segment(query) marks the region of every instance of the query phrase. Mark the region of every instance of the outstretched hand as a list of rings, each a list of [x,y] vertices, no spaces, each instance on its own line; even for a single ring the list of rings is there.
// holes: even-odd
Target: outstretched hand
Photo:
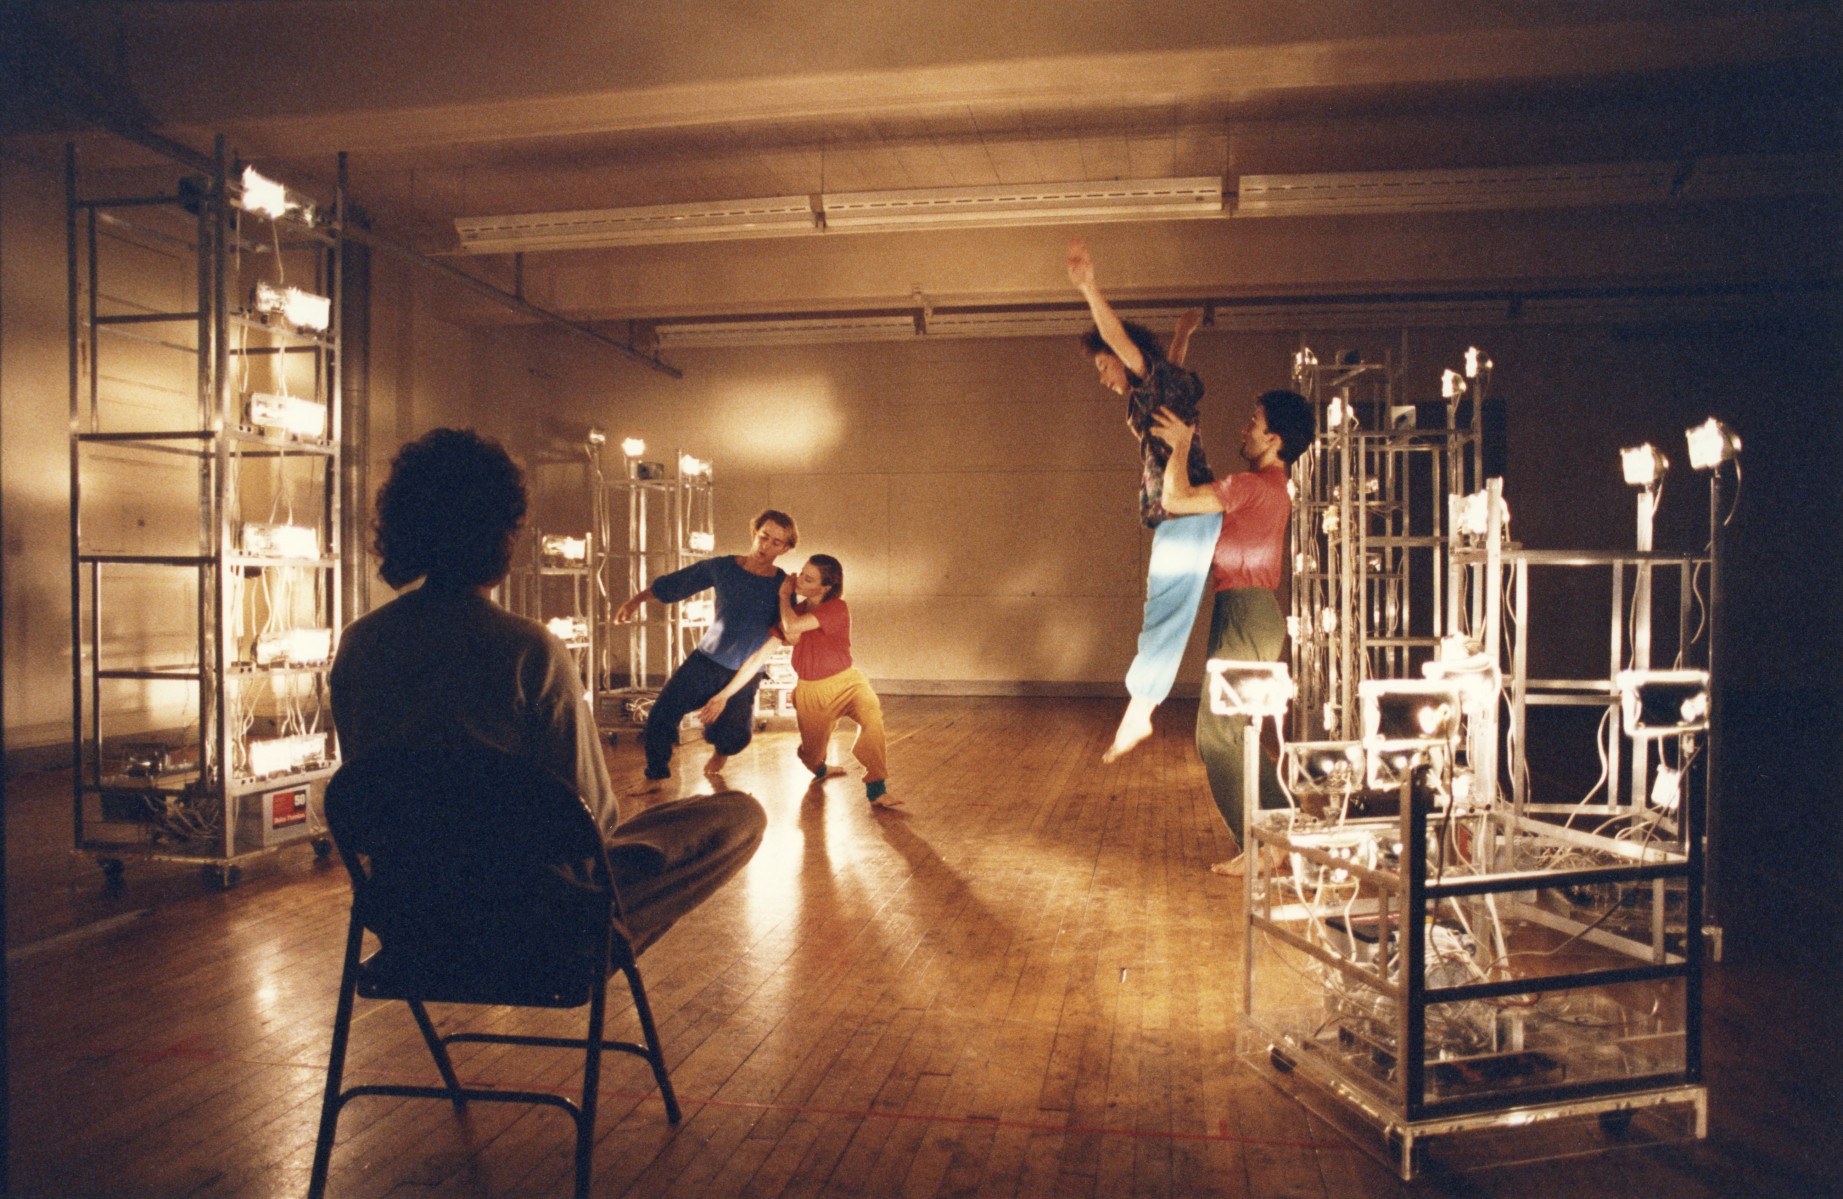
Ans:
[[[1080,238],[1071,238],[1068,247],[1066,265],[1069,279],[1073,285],[1079,289],[1093,287],[1095,280],[1094,267],[1090,253]]]

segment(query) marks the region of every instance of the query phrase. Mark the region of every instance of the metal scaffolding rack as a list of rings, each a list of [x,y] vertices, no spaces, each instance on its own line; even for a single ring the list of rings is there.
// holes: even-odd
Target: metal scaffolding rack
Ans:
[[[337,765],[325,684],[341,616],[340,293],[343,192],[326,208],[257,176],[236,173],[220,136],[209,173],[183,163],[160,170],[155,194],[123,195],[86,190],[73,145],[66,152],[69,347],[74,839],[114,880],[130,856],[197,862],[220,887],[235,883],[241,860],[308,837],[322,855],[330,848],[318,820],[320,790]]]
[[[627,717],[643,720],[643,706],[697,644],[714,617],[711,596],[698,596],[676,604],[658,605],[627,625],[615,625],[612,616],[626,598],[649,587],[654,579],[714,554],[714,487],[711,465],[679,450],[669,462],[648,459],[641,443],[629,442],[622,447],[622,478],[606,479],[600,461],[603,441],[591,436],[590,452],[593,460],[592,535],[596,604],[592,620],[597,658],[594,669],[598,716],[612,715],[611,706]]]

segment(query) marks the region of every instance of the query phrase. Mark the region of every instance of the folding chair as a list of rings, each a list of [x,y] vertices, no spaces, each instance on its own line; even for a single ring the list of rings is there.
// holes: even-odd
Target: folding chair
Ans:
[[[544,1104],[566,1109],[576,1123],[575,1196],[588,1196],[602,1049],[643,1056],[652,1068],[670,1123],[681,1119],[603,843],[591,813],[566,783],[520,759],[480,747],[380,756],[345,763],[328,784],[324,805],[328,826],[351,878],[353,899],[309,1198],[323,1196],[340,1112],[349,1100],[368,1095],[447,1099],[460,1111],[468,1100]],[[364,1085],[341,1088],[355,997],[405,1001],[435,1062],[443,1086]],[[552,1093],[463,1087],[446,1048],[460,1041],[576,1049],[585,1052],[581,1103]],[[456,1031],[439,1036],[424,1006],[428,1003],[553,1008],[589,1007],[588,1026],[582,1039]],[[607,980],[616,968],[627,977],[646,1044],[603,1040]],[[376,934],[381,948],[360,960],[365,931]]]

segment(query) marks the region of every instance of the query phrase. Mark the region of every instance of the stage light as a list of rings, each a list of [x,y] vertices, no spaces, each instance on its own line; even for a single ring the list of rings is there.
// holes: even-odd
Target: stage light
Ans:
[[[1648,443],[1637,447],[1620,450],[1624,480],[1629,485],[1650,488],[1660,486],[1668,470],[1668,462],[1663,454]]]
[[[327,407],[324,403],[306,398],[266,393],[252,393],[249,398],[248,417],[250,425],[267,428],[276,428],[296,437],[314,440],[325,440],[327,424]]]
[[[558,616],[546,622],[547,629],[555,636],[567,645],[581,645],[587,643],[589,634],[587,621],[583,617]]]
[[[1348,794],[1364,786],[1365,755],[1361,743],[1352,741],[1290,742],[1283,747],[1283,765],[1288,790],[1295,794]]]
[[[1442,396],[1446,399],[1455,399],[1461,396],[1467,389],[1467,384],[1465,378],[1455,371],[1447,368],[1442,374]]]
[[[624,455],[629,458],[639,458],[645,451],[645,444],[643,440],[636,438],[628,438],[622,442],[621,447]]]
[[[291,286],[280,290],[264,282],[258,282],[254,288],[253,305],[256,311],[264,313],[280,313],[288,323],[296,327],[324,331],[330,324],[330,299]]]
[[[1467,378],[1477,378],[1481,372],[1489,372],[1493,366],[1492,360],[1484,356],[1475,345],[1467,349],[1465,356],[1465,374]]]
[[[284,185],[263,176],[252,166],[245,166],[241,178],[242,194],[240,205],[244,210],[277,219],[296,211],[304,222],[311,222],[313,211],[312,206],[298,199],[290,197]]]
[[[1488,536],[1491,507],[1489,491],[1481,490],[1465,497],[1461,502],[1459,516],[1459,531],[1463,536],[1480,543]],[[1507,504],[1500,495],[1496,505],[1501,538],[1507,539],[1510,516]]]
[[[1626,670],[1616,675],[1616,684],[1620,694],[1624,728],[1627,735],[1637,741],[1707,730],[1710,705],[1709,674],[1700,670]]]
[[[320,555],[319,530],[310,527],[279,524],[248,523],[241,527],[241,549],[246,555],[289,558],[318,559]]]
[[[1282,716],[1295,691],[1286,664],[1274,662],[1247,662],[1213,658],[1206,665],[1209,681],[1210,710],[1218,715]]]
[[[598,426],[591,426],[587,433],[587,442],[589,446],[599,447],[606,443],[606,432]]]
[[[1423,664],[1422,673],[1427,680],[1448,682],[1458,690],[1467,713],[1477,716],[1493,711],[1501,685],[1501,673],[1495,660],[1475,644],[1455,635],[1441,639],[1438,657]]]
[[[1735,457],[1742,448],[1740,438],[1729,428],[1712,416],[1702,424],[1686,431],[1689,461],[1692,468],[1700,470],[1716,468],[1722,463]]]
[[[543,536],[541,543],[541,554],[548,558],[581,563],[587,560],[587,539],[555,534],[548,534]]]
[[[1457,732],[1462,705],[1461,690],[1455,682],[1441,680],[1369,679],[1359,682],[1366,746],[1420,746],[1450,740]]]
[[[710,464],[688,454],[681,454],[679,460],[679,471],[682,478],[693,478],[701,476],[708,476],[710,469]]]

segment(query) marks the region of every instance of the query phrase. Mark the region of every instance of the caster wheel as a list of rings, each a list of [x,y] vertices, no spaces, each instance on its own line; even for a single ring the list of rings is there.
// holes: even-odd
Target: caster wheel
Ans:
[[[1603,1133],[1610,1138],[1623,1137],[1630,1129],[1633,1118],[1633,1111],[1627,1110],[1609,1110],[1598,1113],[1598,1119]]]
[[[1270,1064],[1278,1071],[1282,1073],[1291,1073],[1294,1067],[1293,1059],[1276,1045],[1270,1049]]]
[[[611,747],[619,745],[619,733],[616,731],[607,733],[607,742]]]
[[[316,838],[311,842],[315,859],[324,860],[329,858],[333,848],[330,840],[326,838]]]
[[[121,858],[97,858],[97,863],[103,874],[105,885],[111,888],[120,887],[123,883],[125,871],[125,864]]]

